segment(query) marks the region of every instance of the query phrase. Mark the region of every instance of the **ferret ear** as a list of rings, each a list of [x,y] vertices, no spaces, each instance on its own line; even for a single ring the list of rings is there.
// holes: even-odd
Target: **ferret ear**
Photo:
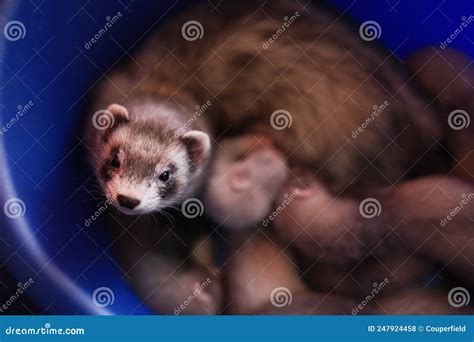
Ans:
[[[102,110],[95,113],[93,119],[93,123],[96,128],[103,131],[102,136],[102,141],[105,142],[108,140],[112,132],[118,127],[129,122],[129,117],[128,110],[123,106],[115,103],[110,105],[109,105],[105,111]]]
[[[210,140],[209,136],[205,133],[197,130],[193,130],[183,134],[181,137],[181,140],[186,147],[189,156],[193,165],[196,166],[202,166],[207,160],[210,154]]]
[[[107,108],[107,112],[108,111],[113,114],[114,120],[114,125],[116,125],[129,122],[129,114],[127,108],[121,105],[114,103]]]

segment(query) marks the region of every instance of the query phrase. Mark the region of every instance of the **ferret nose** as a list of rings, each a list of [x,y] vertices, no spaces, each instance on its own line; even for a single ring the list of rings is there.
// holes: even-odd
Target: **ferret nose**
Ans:
[[[136,207],[140,204],[140,200],[126,196],[122,195],[118,195],[117,198],[118,203],[123,207],[130,209],[134,209]]]

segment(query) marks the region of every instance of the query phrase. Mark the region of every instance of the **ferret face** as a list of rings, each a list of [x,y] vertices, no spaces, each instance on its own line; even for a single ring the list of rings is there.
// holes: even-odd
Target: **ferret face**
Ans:
[[[271,214],[272,205],[288,175],[288,170],[283,156],[262,136],[245,135],[234,138],[225,139],[220,142],[220,149],[214,153],[214,158],[209,171],[211,182],[206,187],[204,194],[208,216],[215,221],[223,223],[225,228],[232,229],[238,229],[253,228],[255,224],[261,223],[267,214]]]
[[[103,143],[99,158],[98,178],[106,197],[117,209],[127,214],[141,214],[153,212],[177,204],[186,198],[195,187],[197,177],[209,151],[209,139],[207,134],[197,131],[190,131],[180,136],[175,136],[175,131],[149,121],[125,121],[104,135]]]

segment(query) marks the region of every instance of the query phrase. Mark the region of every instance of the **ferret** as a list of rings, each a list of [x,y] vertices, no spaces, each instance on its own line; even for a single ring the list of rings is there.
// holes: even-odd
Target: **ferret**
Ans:
[[[464,202],[472,191],[472,187],[454,179],[427,179],[403,185],[404,199],[391,200],[395,207],[390,214],[382,203],[380,208],[387,220],[385,226],[392,221],[392,227],[396,228],[398,221],[392,214],[399,215],[398,220],[406,217],[397,211],[416,210],[420,213],[401,226],[418,239],[401,237],[403,248],[389,248],[391,254],[387,255],[386,240],[391,241],[399,232],[381,231],[380,227],[362,224],[357,201],[345,198],[334,198],[321,183],[307,187],[303,184],[314,180],[311,173],[306,179],[299,179],[301,189],[300,197],[286,213],[278,218],[285,222],[277,224],[286,241],[296,242],[297,250],[310,253],[311,257],[307,259],[306,266],[313,266],[306,270],[311,281],[318,289],[350,295],[361,294],[375,281],[386,276],[392,279],[388,293],[398,293],[404,288],[423,285],[431,282],[440,275],[436,263],[449,264],[446,268],[457,273],[460,283],[472,286],[472,280],[467,274],[472,274],[474,257],[469,255],[469,243],[472,238],[473,216],[470,206],[466,210],[464,220],[459,218],[449,222],[450,228],[445,232],[441,229],[438,234],[430,225],[447,225],[446,215]],[[464,108],[469,113],[474,112],[474,108],[471,104],[472,82],[474,78],[470,60],[456,51],[425,49],[410,57],[408,62],[423,85],[436,96],[440,98],[445,114],[440,118],[445,130],[443,143],[453,148],[456,156],[455,168],[449,174],[472,181],[473,170],[470,156],[473,150],[469,138],[472,134],[472,127],[456,131],[448,127],[448,115],[453,108]],[[431,198],[437,193],[432,202],[422,201],[422,193]],[[378,256],[373,258],[368,252],[378,244],[382,245],[371,251]],[[435,234],[428,244],[423,238]],[[419,246],[423,246],[415,256],[412,252]],[[409,188],[413,184],[420,184],[417,190]],[[453,238],[458,242],[453,244],[448,243]],[[283,192],[292,191],[297,184]],[[446,196],[438,192],[444,188]],[[377,255],[381,250],[385,250],[382,255]],[[407,209],[396,209],[405,205]],[[318,262],[314,268],[314,260]],[[459,255],[453,254],[462,251]]]
[[[364,293],[357,295],[345,295],[335,292],[314,291],[305,284],[295,265],[295,260],[270,231],[263,230],[250,234],[241,230],[232,242],[231,256],[223,271],[225,291],[229,294],[229,301],[226,305],[228,314],[277,315],[395,315],[432,314],[468,315],[474,312],[470,307],[455,308],[449,304],[446,293],[439,289],[411,288],[401,288],[398,292],[388,291],[390,282],[385,287],[379,286],[377,293],[371,292],[372,286]]]
[[[222,289],[224,296],[223,306],[226,314],[284,314],[290,312],[294,314],[347,314],[356,303],[343,296],[312,293],[300,278],[289,250],[285,253],[280,243],[273,235],[270,224],[262,225],[266,216],[270,213],[274,202],[288,178],[289,170],[282,156],[265,137],[256,135],[244,135],[238,137],[223,139],[214,153],[208,174],[210,179],[203,196],[207,215],[227,230],[229,255],[220,272],[223,278]],[[279,302],[286,300],[292,302],[291,309]]]
[[[109,200],[121,211],[128,214],[141,214],[176,205],[186,197],[192,196],[201,183],[212,140],[248,133],[266,135],[291,165],[314,169],[332,192],[354,193],[368,185],[390,185],[412,174],[424,159],[439,158],[434,138],[440,135],[440,130],[435,119],[437,110],[413,85],[408,74],[396,59],[381,49],[375,41],[367,42],[358,33],[359,29],[322,4],[302,5],[291,0],[265,1],[223,2],[215,12],[210,4],[202,3],[190,8],[163,24],[133,56],[130,61],[110,72],[95,90],[89,113],[87,141],[100,184]],[[104,127],[98,118],[112,118]],[[198,31],[197,37],[189,36],[193,29]]]
[[[216,202],[208,215],[221,217],[221,224],[227,228],[233,228],[229,232],[230,248],[229,257],[221,271],[223,279],[224,305],[227,314],[354,314],[467,314],[472,311],[450,307],[443,287],[428,288],[427,283],[436,273],[436,267],[432,260],[426,260],[395,248],[390,248],[390,255],[379,255],[382,259],[357,256],[352,259],[345,249],[338,249],[337,241],[331,240],[334,257],[325,261],[324,252],[318,255],[316,264],[312,257],[303,269],[310,284],[304,282],[297,265],[302,265],[301,260],[296,261],[291,248],[292,239],[286,239],[286,249],[274,235],[271,225],[262,226],[261,214],[268,213],[268,208],[259,212],[258,208],[266,208],[276,202],[260,184],[262,177],[266,176],[265,180],[279,188],[278,183],[285,177],[277,171],[285,170],[284,163],[270,146],[261,146],[266,142],[262,136],[243,136],[223,141],[223,149],[215,152],[210,180],[217,179],[216,188],[207,199]],[[288,182],[286,189],[280,191],[299,195],[291,198],[297,205],[303,203],[302,211],[314,216],[325,209],[333,215],[320,217],[321,222],[330,225],[321,225],[321,235],[333,233],[342,240],[348,240],[344,235],[327,227],[338,228],[337,224],[330,223],[346,215],[350,200],[344,201],[332,198],[321,185],[316,192],[314,181],[303,177],[295,178],[306,181],[307,187],[301,186],[299,192],[293,189],[296,185],[293,179]],[[358,309],[360,302],[373,291],[374,284],[386,279],[391,279],[370,305]],[[272,173],[261,160],[265,154],[269,161],[273,159],[281,168]],[[326,199],[344,203],[340,206],[327,207]],[[318,240],[323,244],[327,241],[318,236],[313,247],[314,253],[319,249]],[[295,211],[289,202],[290,215],[296,215],[296,220],[301,219],[301,213]],[[225,219],[225,215],[231,215],[234,207],[238,216]],[[240,195],[246,198],[239,201],[225,200],[229,198],[239,198]],[[357,221],[353,216],[346,221],[349,229],[352,220]],[[247,185],[235,187],[227,185],[235,183]],[[245,215],[247,207],[257,209],[248,211],[250,215]],[[284,221],[289,226],[298,224],[290,221]],[[278,297],[280,301],[288,301],[287,305],[277,302]],[[278,214],[287,215],[284,208]],[[295,175],[299,173],[285,169]],[[363,261],[354,267],[356,261]],[[339,263],[335,262],[336,257],[340,259]],[[309,238],[304,231],[304,238]],[[281,224],[277,217],[276,223]]]
[[[180,113],[167,108],[158,110],[154,105],[155,99],[135,99],[125,102],[132,111],[123,106],[115,103],[110,105],[93,118],[88,128],[88,144],[93,166],[97,171],[97,179],[107,198],[117,209],[126,214],[143,214],[158,211],[176,205],[193,194],[200,185],[201,175],[210,154],[210,140],[208,135],[201,130],[191,130],[181,131],[183,123]]]
[[[224,228],[234,230],[256,228],[256,224],[264,222],[265,217],[270,214],[274,201],[279,194],[289,174],[287,165],[282,154],[275,149],[266,137],[255,135],[244,135],[238,137],[228,138],[221,141],[215,150],[207,173],[209,180],[203,195],[207,216]]]
[[[474,136],[474,88],[474,67],[472,59],[453,49],[442,49],[431,47],[427,47],[416,52],[407,59],[407,65],[413,72],[421,84],[443,108],[443,115],[439,121],[443,121],[444,138],[441,143],[454,154],[454,165],[450,173],[474,183],[474,146],[472,137]],[[450,119],[449,115],[456,110],[461,110]]]
[[[329,264],[334,270],[338,267],[354,267],[370,255],[375,255],[382,259],[394,251],[408,254],[407,259],[415,252],[434,262],[439,263],[458,276],[466,286],[474,287],[474,257],[472,245],[474,241],[474,200],[474,187],[470,184],[454,178],[431,176],[401,183],[397,189],[381,190],[370,198],[374,211],[370,211],[361,201],[344,198],[336,198],[329,194],[326,188],[314,180],[305,185],[300,193],[275,219],[274,226],[277,235],[284,241],[292,244],[309,263],[317,262]]]
[[[309,264],[314,264],[314,260],[324,258],[328,248],[333,257],[321,267],[321,262],[306,271],[313,284],[317,283],[317,288],[353,297],[360,296],[372,289],[372,284],[384,278],[390,278],[390,286],[385,290],[382,298],[377,301],[378,309],[365,309],[366,313],[405,314],[459,314],[467,312],[448,305],[443,289],[421,288],[436,278],[437,265],[433,261],[440,262],[444,259],[433,260],[428,254],[424,258],[412,254],[412,249],[416,249],[416,243],[410,243],[410,248],[390,248],[390,256],[385,251],[383,260],[363,254],[364,240],[361,236],[368,235],[371,239],[382,242],[389,234],[384,230],[380,236],[379,230],[368,230],[364,235],[359,231],[366,228],[355,225],[360,230],[352,231],[360,213],[360,204],[350,199],[335,199],[324,186],[314,182],[310,173],[304,177],[298,177],[288,189],[282,193],[294,193],[300,181],[298,203],[312,203],[309,207],[305,206],[297,213],[293,210],[290,215],[296,216],[296,220],[300,219],[301,213],[307,213],[308,218],[320,215],[310,228],[319,230],[317,237],[312,239],[306,231],[301,231],[302,238],[313,244],[315,252],[321,247],[317,242],[330,246],[321,249],[318,255],[311,258]],[[232,281],[227,282],[232,289],[230,292],[234,302],[239,303],[243,308],[234,308],[235,312],[251,312],[253,308],[261,304],[258,299],[259,289],[271,288],[271,284],[265,284],[263,279],[271,279],[264,266],[259,265],[259,260],[266,254],[264,244],[252,249],[256,243],[243,241],[241,249],[237,249],[237,257],[230,262],[227,268]],[[218,174],[222,181],[231,183],[232,172],[223,172],[238,165],[245,170],[244,165],[255,174],[266,174],[264,168],[260,168],[258,163],[252,161],[252,154],[248,149],[245,153],[240,152],[246,157],[240,162],[234,158],[234,164],[229,165],[232,153],[226,158],[217,154],[216,159],[216,167],[211,175],[211,179]],[[308,305],[299,305],[279,311],[281,313],[301,314]],[[290,282],[292,272],[284,271],[275,266],[270,274],[285,274],[288,278],[283,277],[282,283]],[[209,197],[225,207],[222,196],[232,194],[226,190]],[[255,287],[244,282],[261,272],[262,278]],[[460,223],[467,234],[463,234],[469,242],[469,222]],[[421,215],[413,222],[429,222],[431,217]],[[261,313],[277,313],[277,309],[268,305]],[[249,187],[258,191],[258,185],[250,182],[251,176],[244,179],[250,183]],[[426,188],[434,191],[437,184],[431,179],[431,186]],[[251,207],[257,205],[249,198],[245,205]],[[286,230],[295,223],[291,220],[285,222]],[[268,300],[268,293],[262,293],[262,301]],[[426,210],[436,212],[436,209],[428,204]],[[418,224],[411,223],[410,229],[416,230]],[[250,220],[245,223],[251,226],[258,221]],[[406,193],[411,183],[403,185]],[[302,301],[306,304],[312,302],[306,298]],[[299,292],[302,285],[294,285]],[[338,269],[338,258],[343,268]],[[440,204],[446,200],[437,197]],[[346,242],[344,247],[339,245],[340,241]],[[226,211],[231,212],[233,206],[229,206]],[[413,208],[419,208],[423,203],[417,204]],[[216,210],[223,217],[223,210]],[[352,234],[356,235],[351,239],[346,238]],[[234,139],[234,144],[238,144],[238,139]],[[452,184],[446,187],[454,189]],[[441,251],[445,248],[433,248]],[[264,207],[261,202],[257,207]],[[377,255],[380,250],[373,250]],[[359,250],[352,253],[347,253],[353,250]],[[388,248],[382,243],[383,249]],[[351,260],[348,264],[348,255]],[[310,187],[305,185],[313,183]]]
[[[256,229],[262,228],[270,231],[271,227],[272,210],[275,209],[275,216],[281,212],[277,207],[284,211],[285,203],[296,199],[300,201],[301,197],[308,197],[311,193],[310,189],[282,189],[283,182],[292,183],[287,180],[289,174],[293,180],[302,178],[294,177],[299,171],[288,169],[279,155],[271,145],[264,145],[266,141],[264,137],[252,136],[243,136],[222,141],[221,148],[215,151],[209,173],[210,181],[204,196],[207,215],[222,227],[230,230],[229,235],[232,240],[237,236],[252,236]],[[367,258],[357,268],[351,271],[353,264],[347,262],[348,253],[344,250],[338,250],[335,254],[341,253],[344,257],[337,258],[344,261],[340,267],[335,267],[338,260],[325,263],[318,263],[318,267],[312,267],[313,261],[304,266],[310,278],[316,279],[318,289],[326,291],[335,290],[340,294],[351,296],[363,295],[382,276],[392,278],[391,285],[388,291],[396,293],[410,286],[423,286],[422,280],[426,281],[436,271],[432,263],[413,257],[406,263],[406,255],[390,256],[389,260],[383,260],[383,266],[375,259],[371,261]],[[336,240],[340,232],[337,227],[328,230],[328,234],[334,234]],[[317,214],[317,209],[307,211],[309,216]],[[234,260],[231,268],[240,268],[238,262]],[[395,279],[389,269],[397,270]],[[337,214],[337,208],[331,208],[331,213]],[[352,260],[359,261],[359,255]],[[280,201],[275,201],[279,194]],[[326,206],[321,202],[321,209]],[[257,259],[260,253],[255,252]],[[244,269],[250,267],[243,264]],[[270,183],[271,187],[263,186]],[[235,229],[248,231],[239,232]],[[273,165],[273,169],[266,167]],[[348,219],[347,226],[351,225]],[[334,284],[338,284],[336,290]],[[262,162],[268,160],[267,164]]]
[[[296,314],[300,315],[315,314],[347,314],[357,303],[348,297],[335,295],[327,296],[323,293],[312,292],[301,280],[291,255],[283,250],[281,245],[270,231],[263,231],[253,232],[241,230],[235,233],[231,242],[230,256],[223,270],[223,282],[225,291],[228,295],[227,313],[236,315],[247,314]]]

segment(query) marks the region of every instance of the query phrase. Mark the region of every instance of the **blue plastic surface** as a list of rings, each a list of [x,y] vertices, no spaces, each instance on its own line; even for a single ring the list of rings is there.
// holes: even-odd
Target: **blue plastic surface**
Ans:
[[[84,201],[91,198],[87,191],[91,183],[83,148],[80,116],[88,89],[115,63],[143,40],[143,36],[181,6],[182,2],[170,0],[162,1],[129,0],[109,1],[27,1],[7,3],[7,16],[1,23],[2,32],[6,23],[15,20],[21,21],[25,29],[25,38],[12,41],[1,36],[1,49],[0,110],[3,126],[16,114],[18,107],[33,103],[20,119],[0,137],[0,206],[12,198],[20,198],[25,204],[25,214],[17,218],[9,218],[0,211],[0,253],[6,266],[18,282],[24,282],[31,276],[36,282],[27,290],[38,305],[51,313],[70,314],[138,314],[150,313],[122,278],[103,224],[100,220],[86,227],[84,222],[96,209],[97,202]],[[402,59],[419,47],[430,45],[440,45],[460,26],[464,18],[474,15],[474,3],[470,0],[461,1],[405,0],[370,1],[366,0],[334,0],[335,4],[359,21],[374,20],[380,24],[382,32],[380,39],[395,54]],[[449,46],[464,51],[474,58],[474,20]],[[96,306],[91,299],[93,291],[100,287],[108,287],[113,291],[114,304],[104,307]],[[84,46],[107,22],[106,18],[115,16],[120,10],[122,16],[101,38],[88,49]]]

